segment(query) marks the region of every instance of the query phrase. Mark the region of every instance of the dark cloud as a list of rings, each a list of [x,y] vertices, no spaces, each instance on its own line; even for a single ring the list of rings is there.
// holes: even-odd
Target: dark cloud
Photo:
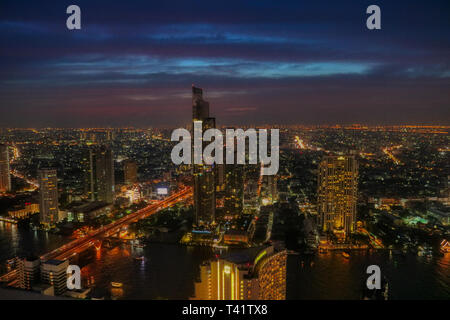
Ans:
[[[188,1],[76,1],[82,12],[82,31],[68,31],[65,27],[65,9],[72,1],[44,1],[34,2],[17,0],[0,2],[0,126],[10,126],[177,125],[189,122],[190,112],[189,88],[192,83],[203,86],[219,123],[345,123],[362,122],[371,124],[388,123],[449,123],[450,55],[450,12],[446,1],[376,1],[382,9],[382,30],[370,31],[365,28],[365,9],[372,1]]]

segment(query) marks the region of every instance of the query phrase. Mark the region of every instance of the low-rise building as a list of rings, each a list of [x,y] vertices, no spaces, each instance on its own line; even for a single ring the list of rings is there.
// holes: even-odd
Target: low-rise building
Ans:
[[[21,289],[31,290],[34,284],[38,282],[40,277],[40,259],[37,257],[27,257],[18,261],[18,271],[19,285]]]
[[[249,240],[248,234],[246,231],[238,230],[229,230],[225,232],[224,237],[224,243],[232,245],[247,244]]]
[[[91,202],[80,204],[73,206],[67,210],[67,219],[70,221],[85,222],[93,219],[101,215],[105,214],[109,214],[113,209],[113,205],[102,201],[95,201]]]
[[[23,205],[19,205],[14,207],[13,210],[8,211],[8,216],[12,218],[18,219],[22,219],[27,218],[31,215],[37,213],[39,213],[39,204],[37,203],[24,203]]]
[[[51,285],[53,287],[55,295],[60,295],[66,292],[67,288],[67,269],[69,265],[69,261],[67,260],[61,261],[63,260],[48,260],[43,263],[41,269],[41,280],[43,283]]]

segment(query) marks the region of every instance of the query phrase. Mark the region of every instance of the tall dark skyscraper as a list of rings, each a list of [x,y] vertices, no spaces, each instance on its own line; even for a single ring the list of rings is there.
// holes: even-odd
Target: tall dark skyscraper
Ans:
[[[202,225],[208,225],[215,221],[215,211],[216,207],[215,190],[215,166],[193,163],[194,189],[195,222],[197,226]],[[215,128],[215,118],[209,117],[209,103],[203,99],[203,94],[202,89],[192,86],[192,92],[193,132],[194,130],[194,125],[200,123],[201,125],[201,133],[196,133],[203,135],[203,132],[210,128]],[[204,142],[203,148],[208,144]]]
[[[4,192],[12,190],[11,189],[10,170],[9,161],[9,157],[8,146],[1,143],[0,148],[0,192]]]
[[[91,200],[103,201],[111,204],[114,200],[114,169],[113,152],[109,146],[102,146],[90,151],[90,172]]]
[[[318,188],[318,211],[321,224],[322,230],[326,232],[333,232],[341,239],[345,238],[355,229],[357,193],[358,169],[357,161],[354,156],[326,156],[319,165]]]
[[[40,194],[39,192],[40,200],[40,222],[44,224],[48,224],[50,225],[58,222],[59,218],[58,199],[57,174],[56,169],[48,168],[42,168],[38,170],[38,180],[40,188]]]
[[[240,164],[237,164],[237,150],[235,147],[234,152],[234,164],[226,164],[226,152],[224,152],[224,164],[218,166],[217,172],[220,173],[221,179],[216,179],[219,183],[221,194],[223,195],[224,215],[230,217],[242,214],[244,199],[244,178],[245,174],[244,165]],[[235,137],[234,143],[236,146],[237,140]],[[235,128],[226,128],[230,130]],[[216,190],[219,189],[216,185]],[[226,149],[226,142],[224,147]]]
[[[242,214],[243,209],[244,195],[244,166],[236,164],[225,164],[224,191],[224,211],[225,215],[230,216],[234,216]]]
[[[123,164],[124,176],[124,180],[125,184],[131,185],[137,182],[137,163],[131,160],[125,160]]]
[[[83,188],[83,192],[84,196],[90,199],[92,198],[91,189],[91,177],[90,156],[90,149],[86,147],[87,148],[83,149],[81,154],[80,161],[80,166],[82,174],[81,176]]]

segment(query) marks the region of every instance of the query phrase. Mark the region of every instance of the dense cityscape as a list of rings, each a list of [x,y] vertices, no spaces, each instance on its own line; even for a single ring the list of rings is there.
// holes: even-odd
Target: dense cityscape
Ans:
[[[91,314],[77,309],[79,305],[92,305],[98,311],[119,309],[127,317],[143,310],[169,318],[221,317],[244,318],[260,315],[272,319],[281,319],[279,312],[293,308],[291,315],[308,315],[307,308],[322,316],[346,312],[359,317],[374,313],[387,316],[384,307],[394,305],[393,300],[439,300],[444,303],[450,299],[450,10],[446,0],[349,1],[247,0],[208,1],[204,0],[131,1],[85,0],[69,1],[33,1],[1,0],[0,13],[0,300],[40,300],[35,308],[17,308],[20,314],[28,309],[33,317],[41,310],[53,310],[57,300],[67,303],[64,313]],[[363,300],[390,300],[374,305]],[[425,306],[426,311],[442,309]],[[42,300],[51,300],[48,309]]]
[[[448,298],[450,195],[449,180],[449,126],[341,126],[280,126],[280,169],[276,175],[261,175],[261,164],[174,165],[169,156],[174,143],[170,140],[171,128],[1,129],[1,175],[0,222],[2,275],[0,279],[4,287],[15,292],[86,299],[157,298],[256,300],[278,300],[298,298],[295,278],[304,271],[314,272],[314,264],[328,259],[341,264],[375,258],[397,263],[414,260],[418,265],[432,262],[440,288],[433,288],[436,298]],[[152,281],[153,292],[138,292],[128,277],[134,277],[134,273],[123,275],[104,271],[123,260],[132,261],[138,279],[141,271],[161,273],[164,259],[174,262],[181,249],[191,265],[181,280],[183,291],[157,290],[171,273]],[[390,292],[403,285],[395,273],[384,275],[382,289],[369,294],[364,290],[365,266],[353,274],[354,282],[362,282],[353,288],[353,299],[374,299],[403,298],[401,291]],[[193,122],[202,121],[203,129],[217,127],[213,107],[203,97],[202,89],[192,87]],[[80,265],[82,273],[82,289],[68,290],[66,270],[69,264]],[[164,258],[150,251],[153,246],[164,251]],[[318,298],[333,298],[323,292]]]

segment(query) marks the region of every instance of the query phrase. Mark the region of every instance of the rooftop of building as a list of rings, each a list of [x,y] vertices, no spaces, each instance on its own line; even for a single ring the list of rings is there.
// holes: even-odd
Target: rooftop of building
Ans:
[[[84,213],[93,211],[104,207],[109,205],[105,202],[101,201],[83,202],[85,201],[78,201],[70,204],[67,208],[67,210],[71,210],[71,211]]]
[[[247,235],[247,232],[245,230],[241,230],[231,229],[232,230],[228,230],[224,233],[227,235]]]
[[[45,264],[48,264],[57,266],[65,262],[63,261],[65,260],[60,260],[53,259],[45,261]]]
[[[231,252],[221,256],[219,258],[239,265],[242,264],[248,263],[253,264],[253,263],[258,255],[266,249],[269,248],[266,246],[261,246],[259,247],[249,248],[243,251],[235,252]]]
[[[28,257],[27,255],[24,259],[24,260],[28,261],[32,262],[30,261],[35,261],[39,259],[39,258],[38,256],[30,255]]]

